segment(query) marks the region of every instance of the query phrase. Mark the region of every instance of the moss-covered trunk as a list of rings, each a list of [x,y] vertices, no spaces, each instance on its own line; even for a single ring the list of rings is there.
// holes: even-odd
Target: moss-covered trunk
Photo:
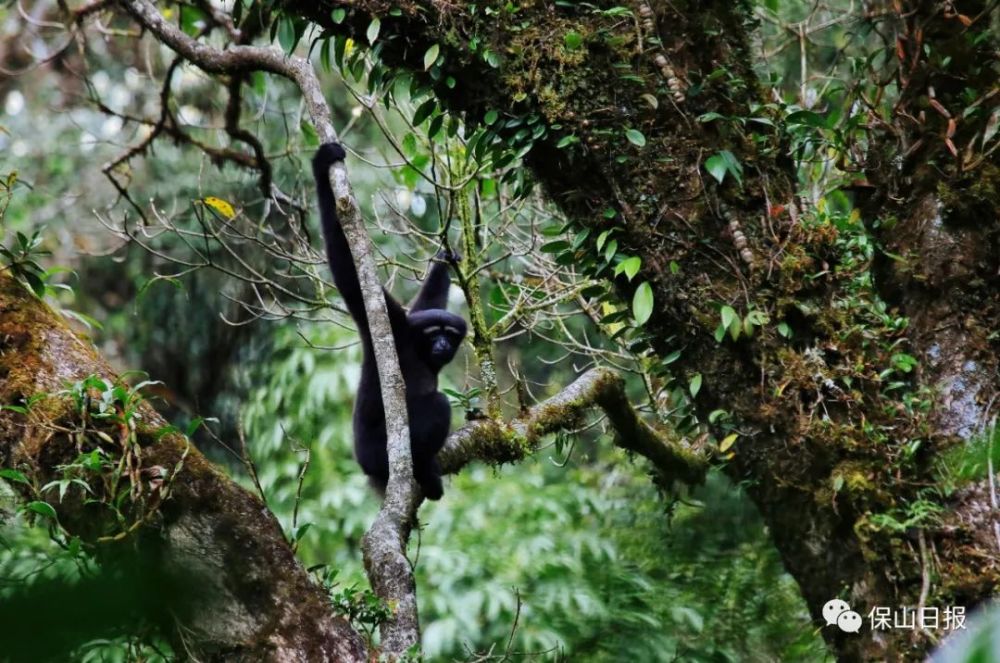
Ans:
[[[971,607],[995,591],[997,548],[987,496],[977,482],[952,491],[941,482],[942,453],[982,425],[990,395],[996,391],[997,173],[989,164],[968,172],[952,168],[939,189],[910,177],[870,178],[879,189],[866,216],[880,221],[871,234],[885,246],[878,281],[893,310],[858,288],[858,276],[845,261],[841,233],[833,223],[795,205],[792,167],[749,63],[747,2],[678,0],[625,3],[632,13],[623,15],[609,3],[571,7],[528,0],[515,3],[393,3],[394,17],[383,2],[303,3],[295,10],[329,28],[362,40],[372,16],[381,17],[379,48],[384,62],[423,71],[426,49],[438,43],[445,58],[436,94],[473,123],[498,110],[497,132],[516,145],[522,123],[543,120],[548,131],[532,141],[525,161],[577,228],[591,233],[574,259],[611,279],[599,265],[612,237],[620,254],[641,257],[643,267],[635,280],[613,279],[625,302],[642,282],[651,284],[655,308],[646,328],[658,357],[674,355],[669,374],[681,388],[702,375],[692,409],[702,417],[719,407],[733,414],[741,434],[725,470],[736,480],[746,480],[789,570],[799,583],[819,626],[823,603],[838,596],[864,615],[873,607]],[[888,630],[873,638],[867,623],[859,635],[824,626],[823,633],[842,660],[916,658],[943,632]],[[953,40],[968,33],[949,2],[904,6],[900,23],[924,21],[911,59],[940,42],[995,68],[995,50]],[[715,338],[724,304],[742,319],[757,310],[769,319],[750,336]],[[967,140],[981,135],[997,94],[960,129]],[[882,141],[879,149],[889,165],[913,142]],[[334,26],[328,10],[346,7],[346,20]],[[943,130],[935,120],[927,131],[941,148]],[[949,74],[948,89],[970,82]],[[726,171],[721,185],[708,170]]]
[[[364,661],[363,640],[344,619],[332,615],[329,600],[298,563],[275,518],[260,501],[217,470],[147,404],[127,388],[100,405],[102,388],[76,391],[70,385],[94,375],[115,382],[117,376],[86,340],[74,334],[60,317],[8,275],[0,273],[0,403],[26,408],[0,411],[0,467],[18,470],[34,487],[20,484],[26,497],[50,503],[61,526],[84,542],[100,560],[138,566],[158,577],[140,605],[166,619],[178,650],[203,660],[290,661],[315,660]],[[66,477],[85,481],[92,491],[84,501],[79,485],[71,486],[62,500],[56,490],[40,492],[38,487]]]

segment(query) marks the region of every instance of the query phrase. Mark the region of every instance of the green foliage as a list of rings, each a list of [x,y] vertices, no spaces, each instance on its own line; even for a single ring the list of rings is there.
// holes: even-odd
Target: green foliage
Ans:
[[[536,460],[497,472],[477,465],[450,479],[444,501],[425,505],[409,554],[416,566],[425,653],[429,660],[465,659],[469,651],[503,650],[513,632],[512,651],[531,651],[542,657],[564,656],[572,660],[662,660],[668,653],[689,660],[741,660],[766,653],[779,660],[822,660],[822,646],[812,632],[793,583],[784,573],[753,510],[718,477],[696,497],[706,502],[678,506],[672,522],[644,473],[605,440],[580,442],[561,468],[543,451]],[[312,523],[298,545],[305,564],[330,569],[327,581],[337,608],[369,633],[384,616],[382,605],[365,591],[358,546],[377,505],[350,455],[350,407],[360,359],[356,348],[333,351],[309,348],[292,328],[278,330],[272,362],[260,367],[261,381],[246,410],[248,440],[269,505],[290,534],[297,502],[300,523]],[[316,346],[340,346],[354,335],[327,325],[312,325],[301,330]],[[302,465],[301,443],[309,446],[312,459],[300,491],[296,485]],[[445,387],[450,395],[467,408],[474,392]],[[553,446],[554,457],[568,452]]]
[[[603,461],[559,470],[544,460],[504,472],[500,479],[478,468],[454,480],[451,495],[430,516],[422,537],[418,575],[421,586],[435,584],[440,591],[421,595],[425,651],[434,661],[463,656],[463,643],[476,652],[496,643],[503,647],[514,630],[512,651],[558,652],[568,660],[618,661],[625,660],[822,660],[822,650],[797,599],[795,585],[786,577],[753,512],[718,477],[697,497],[709,503],[679,507],[671,520],[641,472],[622,464],[620,453],[598,453]],[[494,515],[503,512],[505,527],[495,528]]]
[[[389,607],[370,590],[359,588],[356,583],[346,587],[340,587],[336,580],[337,570],[328,570],[322,578],[323,585],[327,590],[334,608],[339,613],[347,617],[356,628],[365,633],[370,647],[374,640],[378,627],[392,617],[392,612]]]
[[[721,185],[728,174],[732,176],[741,187],[742,184],[743,167],[733,153],[728,150],[723,150],[705,160],[704,167]]]
[[[823,652],[789,578],[783,574],[762,525],[738,495],[716,477],[697,500],[677,506],[673,519],[643,472],[607,443],[573,437],[552,442],[560,467],[543,452],[539,461],[503,470],[502,477],[479,466],[450,481],[445,501],[426,506],[410,554],[416,565],[427,652],[433,658],[467,658],[467,649],[505,648],[512,631],[514,651],[561,652],[571,660],[753,660],[818,660]],[[234,295],[231,280],[186,276],[183,289],[162,286],[173,278],[140,282],[162,272],[162,264],[130,257],[93,284],[95,308],[109,308],[113,326],[103,342],[162,366],[181,365],[186,376],[205,371],[204,386],[176,399],[213,413],[243,399],[241,390],[219,403],[209,400],[222,389],[210,379],[241,363],[251,370],[235,372],[239,389],[249,389],[242,415],[261,489],[304,562],[328,584],[334,606],[371,635],[386,610],[364,587],[359,543],[378,506],[351,455],[350,412],[360,359],[355,335],[326,322],[263,325],[252,343],[210,324],[218,312],[235,320],[216,294]],[[427,204],[427,214],[412,214],[413,226],[434,242],[451,221],[435,204],[434,182],[446,162],[455,175],[443,200],[447,208],[467,194],[482,204],[485,218],[512,201],[524,200],[533,187],[520,162],[539,140],[555,140],[571,159],[582,141],[532,109],[487,109],[481,126],[464,125],[435,101],[434,86],[449,86],[445,42],[414,55],[425,71],[409,75],[380,63],[377,50],[389,41],[386,17],[367,25],[368,52],[342,38],[318,38],[319,61],[329,68],[339,67],[355,90],[386,100],[401,149],[387,182],[352,167],[352,180],[367,201],[375,190],[402,190]],[[619,248],[617,210],[603,210],[606,226],[591,233],[540,220],[538,210],[526,209],[532,236],[543,227],[545,257],[563,266],[597,266],[598,274],[638,283],[632,303],[614,301],[599,286],[588,289],[610,329],[625,338],[650,318],[654,302],[651,285],[641,280],[642,261]],[[187,154],[164,143],[146,172],[136,167],[136,200],[207,200],[204,194],[225,195],[240,210],[253,210],[254,181],[230,168],[213,174],[212,191],[200,191],[198,164]],[[245,91],[252,106],[268,117],[257,126],[270,154],[295,154],[315,139],[280,82],[261,75]],[[563,356],[539,338],[504,342],[501,357],[522,361],[530,383],[564,384],[573,376],[544,364]],[[490,322],[516,312],[520,296],[531,291],[503,283],[487,283]],[[74,482],[86,468],[106,461],[100,454],[74,460],[61,478],[43,489],[53,497],[84,488]],[[275,22],[272,37],[287,51],[302,47],[303,25],[283,17]],[[468,412],[477,410],[480,389],[467,385],[444,387],[455,403]],[[495,68],[510,54],[471,37],[470,52]],[[591,39],[571,29],[554,37],[557,48],[581,55]],[[613,20],[630,20],[630,9],[566,2],[563,8],[599,13]],[[299,160],[274,158],[283,190],[301,170]],[[129,393],[112,393],[105,414],[121,417],[128,408]],[[370,141],[361,133],[373,123],[357,122],[350,135],[351,147],[362,151]],[[676,386],[684,399],[696,397],[702,387],[700,374]],[[741,335],[767,324],[751,310],[738,322]],[[622,147],[644,148],[647,139],[638,129],[626,130]],[[168,237],[156,247],[184,259],[190,255]],[[99,414],[109,385],[93,385],[98,393],[87,409]],[[520,8],[480,7],[480,11],[509,20]],[[243,348],[218,363],[200,360],[234,346]],[[742,127],[767,124],[761,116],[726,122]],[[729,163],[723,175],[740,180],[742,165]],[[551,334],[553,325],[543,311],[538,331]],[[409,254],[410,244],[400,251],[388,240],[386,255]],[[331,14],[337,24],[348,18],[340,7]],[[679,349],[661,362],[667,367],[682,355]],[[190,410],[174,420],[200,421]],[[274,123],[272,112],[293,120]],[[258,265],[260,256],[247,251],[248,260]],[[681,273],[681,265],[671,260],[671,273]],[[197,230],[198,216],[184,230]],[[330,98],[350,97],[339,89]],[[274,128],[291,126],[288,136]]]
[[[994,422],[980,433],[973,436],[968,440],[942,452],[936,460],[939,486],[945,495],[950,495],[959,488],[988,476],[1000,466],[1000,430]]]
[[[42,245],[41,230],[34,232],[30,237],[20,232],[15,232],[15,240],[10,247],[0,245],[0,268],[7,268],[14,277],[23,282],[39,299],[45,296],[48,285],[48,279],[51,273],[43,268],[38,260],[51,254]]]

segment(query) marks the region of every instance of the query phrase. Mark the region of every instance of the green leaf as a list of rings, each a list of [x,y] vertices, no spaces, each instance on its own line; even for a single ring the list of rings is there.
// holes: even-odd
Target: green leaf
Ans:
[[[381,25],[380,20],[377,16],[371,22],[368,27],[366,34],[369,44],[373,45],[377,39],[380,31],[380,27]]]
[[[646,143],[646,139],[644,135],[639,131],[635,129],[629,129],[625,131],[626,137],[630,142],[638,147],[644,147]]]
[[[319,146],[320,142],[318,134],[312,124],[303,117],[300,122],[300,129],[303,135],[304,143],[307,147],[311,147],[315,148]]]
[[[705,169],[721,184],[724,180],[727,174],[732,175],[742,187],[742,177],[743,171],[742,166],[733,153],[727,150],[722,150],[705,161]]]
[[[576,50],[583,44],[583,38],[581,34],[575,31],[569,31],[564,37],[564,43],[567,50]]]
[[[792,335],[792,331],[789,325],[784,322],[780,322],[777,326],[778,333],[785,338],[790,338]]]
[[[727,120],[726,116],[720,114],[716,112],[708,112],[701,115],[696,120],[701,123],[708,123],[717,120]]]
[[[560,253],[571,248],[569,242],[562,240],[557,240],[555,241],[546,243],[540,247],[540,251],[544,253]]]
[[[580,140],[577,136],[573,135],[567,135],[560,139],[557,144],[556,147],[560,149],[564,148],[572,144],[580,142]]]
[[[710,424],[713,424],[720,419],[728,416],[728,412],[723,409],[716,409],[709,414],[708,420]]]
[[[633,316],[638,326],[644,325],[650,319],[653,309],[654,297],[652,288],[649,282],[643,282],[636,290],[633,299],[632,306]]]
[[[602,249],[608,238],[612,230],[603,230],[598,236],[596,243],[596,247],[599,252]]]
[[[641,267],[642,259],[636,256],[627,258],[617,265],[614,271],[615,275],[625,274],[628,280],[632,280]]]
[[[719,184],[723,183],[728,170],[725,160],[720,154],[716,154],[706,160],[704,165],[706,170],[716,179]]]
[[[725,328],[728,328],[738,316],[735,310],[730,306],[726,305],[722,307],[720,312],[722,324]]]
[[[484,122],[486,125],[490,125],[494,124],[497,120],[499,115],[496,110],[491,110],[486,113],[484,117]]]
[[[417,126],[423,123],[432,114],[435,109],[437,104],[435,99],[432,98],[426,101],[417,108],[412,119],[413,124]]]
[[[334,23],[339,25],[343,22],[346,17],[346,10],[343,8],[336,8],[331,13],[331,18]]]
[[[740,186],[742,186],[742,177],[743,171],[742,166],[733,153],[727,150],[720,151],[720,153],[725,161],[728,171],[737,181]]]
[[[25,504],[25,509],[50,519],[54,521],[57,520],[57,515],[55,510],[49,503],[42,501],[33,501]]]
[[[0,478],[20,483],[29,484],[30,482],[24,474],[16,470],[7,468],[0,470]]]
[[[604,250],[604,258],[606,262],[610,262],[617,252],[618,248],[618,240],[613,239],[608,242]]]
[[[792,125],[796,124],[809,126],[815,128],[825,128],[825,122],[821,116],[814,112],[806,110],[802,110],[788,114],[785,119],[786,124]]]
[[[298,39],[293,21],[289,18],[284,16],[279,19],[278,26],[278,37],[279,43],[283,50],[287,54],[291,54],[296,46]]]
[[[702,385],[702,376],[700,373],[696,373],[691,379],[689,383],[689,393],[691,394],[692,398],[696,397]]]
[[[892,361],[895,367],[903,372],[908,373],[915,367],[919,365],[919,361],[911,355],[904,353],[897,353],[892,356]]]
[[[445,117],[444,115],[437,115],[432,120],[428,128],[427,133],[428,138],[432,141],[437,137],[442,128]]]
[[[425,71],[429,69],[438,59],[440,48],[438,44],[434,44],[425,52],[423,60]]]

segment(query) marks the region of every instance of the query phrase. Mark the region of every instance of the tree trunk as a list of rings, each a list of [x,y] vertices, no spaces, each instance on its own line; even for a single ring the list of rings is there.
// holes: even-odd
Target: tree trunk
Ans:
[[[332,615],[330,600],[297,561],[277,521],[260,500],[226,477],[166,423],[147,403],[130,395],[113,398],[110,410],[119,420],[102,419],[97,413],[99,390],[76,390],[81,400],[74,400],[72,384],[93,375],[113,382],[117,376],[87,341],[73,333],[58,315],[7,275],[0,275],[0,404],[21,406],[40,393],[47,395],[22,411],[0,410],[0,467],[15,469],[27,477],[32,487],[19,484],[28,499],[43,499],[55,509],[60,524],[90,547],[99,559],[134,564],[157,575],[156,589],[144,598],[147,607],[160,609],[174,627],[174,647],[200,660],[285,661],[321,660],[366,661],[364,641],[343,618]],[[71,486],[61,501],[56,490],[39,494],[39,486],[70,476],[86,480],[93,492],[85,502],[79,488]],[[70,470],[65,467],[95,449],[111,462],[99,471]],[[113,499],[125,491],[130,497],[122,502]],[[116,504],[126,524],[114,517]]]
[[[641,257],[642,270],[636,279],[614,278],[616,292],[628,303],[639,283],[650,283],[655,303],[645,339],[661,358],[679,352],[666,377],[683,390],[700,374],[702,385],[689,408],[701,420],[720,407],[732,414],[741,434],[725,471],[746,483],[825,637],[842,660],[910,659],[921,656],[942,632],[894,630],[849,634],[825,625],[820,609],[830,598],[843,598],[865,616],[871,608],[971,607],[993,594],[998,575],[994,514],[984,476],[952,490],[941,476],[950,449],[981,429],[997,386],[997,166],[989,161],[973,170],[946,155],[947,117],[875,139],[870,179],[877,189],[865,216],[882,247],[874,272],[889,311],[869,292],[857,292],[858,276],[847,269],[835,226],[810,219],[794,198],[794,172],[777,118],[760,109],[765,100],[750,66],[748,2],[677,0],[627,3],[633,15],[537,2],[518,2],[516,13],[495,4],[408,3],[397,16],[386,16],[384,2],[292,3],[293,11],[361,41],[373,16],[380,16],[379,55],[387,64],[424,71],[423,55],[436,43],[445,57],[435,94],[474,125],[495,109],[501,118],[492,126],[506,143],[519,146],[521,121],[540,117],[547,129],[526,151],[526,163],[578,230],[591,233],[573,260],[612,280],[596,242],[603,231],[613,230],[619,254]],[[971,30],[940,2],[903,3],[898,23],[913,88],[902,88],[905,102],[927,107],[929,79],[960,117],[959,90],[973,87],[983,97],[995,83],[996,43],[969,38]],[[757,310],[770,318],[751,335],[715,340],[722,304],[742,318]],[[1000,95],[993,94],[958,129],[961,148],[981,136]],[[901,154],[923,136],[926,147],[909,155],[920,178],[896,167]],[[936,75],[941,49],[961,74]],[[955,3],[955,10],[972,18],[988,3]],[[346,20],[334,26],[329,17],[330,5],[348,9]],[[707,172],[722,167],[721,185]],[[761,119],[744,124],[719,118]],[[921,360],[913,371],[908,354]]]

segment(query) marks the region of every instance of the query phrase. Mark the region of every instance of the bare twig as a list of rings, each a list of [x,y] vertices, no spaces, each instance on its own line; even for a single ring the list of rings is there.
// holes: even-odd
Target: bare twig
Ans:
[[[383,651],[390,656],[399,655],[420,641],[413,573],[405,555],[405,546],[416,504],[404,387],[381,284],[378,280],[370,240],[364,227],[343,163],[336,163],[331,170],[331,182],[344,232],[351,246],[362,291],[378,369],[385,411],[390,475],[385,502],[364,540],[366,568],[374,591],[385,601],[395,606],[394,616],[381,629]],[[306,108],[321,140],[328,143],[338,140],[318,79],[309,61],[303,58],[287,55],[275,48],[234,45],[224,51],[191,38],[166,20],[154,5],[146,0],[120,0],[119,4],[160,41],[206,72],[218,74],[238,74],[259,69],[291,79],[301,90]]]

